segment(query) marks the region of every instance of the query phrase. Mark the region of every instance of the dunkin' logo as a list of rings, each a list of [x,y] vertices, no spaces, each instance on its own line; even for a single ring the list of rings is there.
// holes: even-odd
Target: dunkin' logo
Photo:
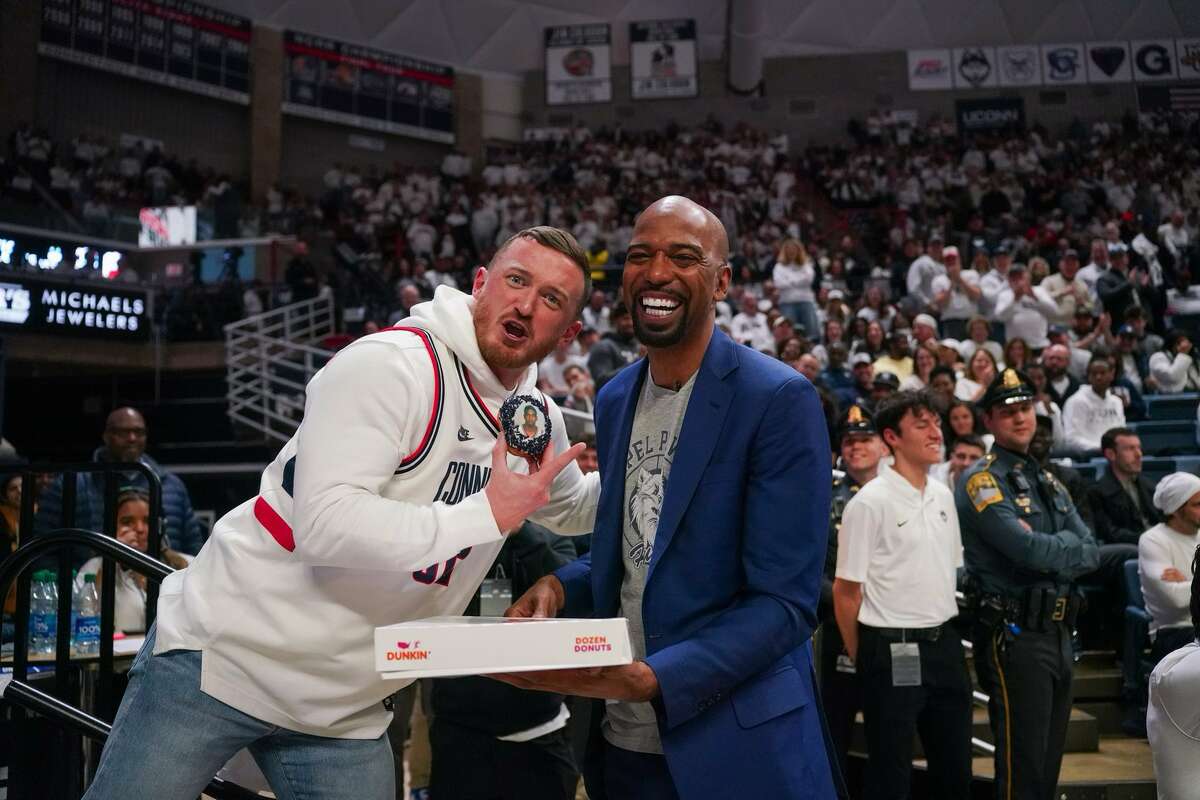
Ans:
[[[422,661],[428,659],[430,651],[419,649],[419,641],[408,642],[404,641],[396,641],[396,650],[387,652],[386,657],[386,661]]]
[[[575,637],[574,652],[579,653],[602,652],[612,652],[612,645],[608,643],[606,636],[579,636]]]

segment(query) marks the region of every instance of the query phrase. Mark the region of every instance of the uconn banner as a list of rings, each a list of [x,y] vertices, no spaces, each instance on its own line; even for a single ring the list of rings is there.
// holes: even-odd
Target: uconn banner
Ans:
[[[696,25],[693,19],[630,22],[630,61],[631,95],[633,99],[691,98],[698,96],[696,40]]]
[[[545,28],[545,72],[547,105],[557,105],[610,102],[612,98],[611,63],[611,32],[609,24],[590,24]]]
[[[978,99],[956,101],[956,117],[959,135],[963,135],[978,132],[987,132],[1011,130],[1024,130],[1025,126],[1024,102],[1021,98],[994,97]]]

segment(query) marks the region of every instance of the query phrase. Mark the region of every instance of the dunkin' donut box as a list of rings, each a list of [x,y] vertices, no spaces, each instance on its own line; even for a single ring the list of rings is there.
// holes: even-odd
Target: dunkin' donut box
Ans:
[[[459,676],[553,669],[623,665],[633,662],[627,622],[624,618],[590,619],[535,619],[480,617],[436,617],[375,628],[375,667],[384,679],[404,679]]]

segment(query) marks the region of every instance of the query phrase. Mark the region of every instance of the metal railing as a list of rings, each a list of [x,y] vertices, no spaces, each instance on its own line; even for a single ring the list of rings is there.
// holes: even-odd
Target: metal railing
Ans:
[[[294,303],[225,325],[228,415],[232,421],[262,433],[265,438],[285,442],[293,435],[303,414],[305,386],[312,377],[332,356],[333,352],[318,343],[335,332],[334,304],[331,297],[320,297]]]
[[[280,443],[286,443],[296,431],[304,410],[304,394],[307,383],[335,353],[319,344],[322,339],[335,333],[334,305],[331,298],[319,297],[312,300],[298,302],[252,316],[225,326],[228,415],[233,422],[242,424]],[[574,437],[591,431],[592,413],[562,407],[568,433]]]
[[[150,582],[157,583],[174,571],[171,567],[106,535],[80,529],[57,529],[25,543],[0,563],[0,597],[5,597],[15,581],[19,590],[14,620],[15,633],[12,674],[0,676],[0,703],[13,706],[14,741],[28,747],[30,738],[20,731],[28,711],[39,715],[55,726],[103,742],[111,732],[111,725],[71,705],[65,697],[70,664],[69,633],[63,634],[70,617],[70,592],[65,593],[66,601],[59,604],[58,644],[54,661],[55,694],[47,694],[27,683],[29,665],[27,647],[30,598],[27,568],[48,556],[57,556],[63,565],[69,560],[73,548],[84,547],[102,553],[101,606],[98,707],[109,718],[115,715],[112,692],[114,665],[113,643],[116,562],[147,577]],[[39,783],[35,775],[31,781],[22,772],[28,761],[14,757],[9,765],[9,797],[18,800],[25,796],[44,797],[45,786],[26,796],[23,786]],[[214,777],[204,791],[218,800],[249,800],[260,796],[242,787]],[[152,605],[148,602],[146,616],[151,617]]]

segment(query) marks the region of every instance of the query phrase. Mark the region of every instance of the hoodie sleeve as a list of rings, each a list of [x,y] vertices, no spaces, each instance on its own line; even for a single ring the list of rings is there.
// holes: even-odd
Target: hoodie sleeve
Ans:
[[[304,420],[297,434],[294,510],[295,555],[311,565],[410,572],[450,558],[465,548],[502,538],[484,492],[478,492],[452,506],[442,502],[416,503],[387,498],[380,495],[393,476],[398,463],[420,440],[430,409],[428,372],[420,375],[403,350],[391,343],[364,341],[341,351],[308,386]]]

